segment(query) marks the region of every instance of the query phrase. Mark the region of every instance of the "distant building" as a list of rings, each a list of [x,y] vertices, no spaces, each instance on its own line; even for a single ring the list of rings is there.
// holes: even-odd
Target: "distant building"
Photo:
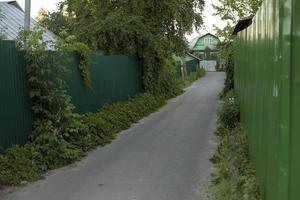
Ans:
[[[20,6],[17,2],[18,1],[3,1],[5,2],[0,2],[0,11],[2,16],[0,22],[0,27],[1,31],[4,36],[4,39],[9,40],[15,40],[21,30],[23,29],[24,25],[24,20],[25,16],[24,12]],[[45,31],[43,38],[46,41],[55,41],[55,36],[51,31],[44,29]],[[35,20],[31,18],[30,24],[30,28],[39,27],[38,23]]]
[[[175,62],[176,68],[176,72],[178,77],[184,78],[192,73],[196,72],[200,67],[200,65],[201,59],[192,54],[187,52],[184,56],[180,57],[173,55],[173,59]]]
[[[218,46],[221,42],[219,38],[211,33],[208,33],[201,36],[194,38],[189,44],[189,49],[190,53],[198,57],[203,61],[200,62],[200,66],[206,69],[206,71],[215,71],[217,70],[217,66],[219,62],[219,53]]]

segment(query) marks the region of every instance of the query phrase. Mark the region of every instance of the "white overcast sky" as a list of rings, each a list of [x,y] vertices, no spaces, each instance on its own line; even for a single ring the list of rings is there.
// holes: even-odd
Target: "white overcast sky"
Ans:
[[[202,34],[209,32],[213,33],[213,25],[215,24],[219,26],[224,26],[224,22],[221,21],[219,17],[213,16],[214,10],[212,6],[212,4],[217,4],[219,0],[206,0],[206,4],[204,12],[204,17],[205,15],[204,22],[205,20],[204,28],[198,32],[194,31],[195,32],[191,35],[187,35],[188,40],[190,40],[195,37]],[[31,0],[31,13],[32,17],[36,16],[40,8],[42,7],[46,10],[50,11],[54,11],[56,8],[57,3],[61,1],[62,0]],[[26,0],[17,0],[17,1],[24,9],[24,1]],[[8,1],[6,0],[0,0],[1,1]]]

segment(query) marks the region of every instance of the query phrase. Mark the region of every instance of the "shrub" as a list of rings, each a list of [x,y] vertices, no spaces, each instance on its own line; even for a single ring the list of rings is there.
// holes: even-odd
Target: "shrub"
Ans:
[[[197,72],[197,76],[198,78],[203,77],[206,75],[206,71],[202,68],[198,68],[200,69],[197,69],[196,74]]]
[[[211,160],[216,166],[216,170],[213,176],[213,181],[214,185],[213,190],[213,200],[258,200],[259,198],[258,188],[256,182],[255,172],[252,167],[249,156],[249,150],[246,136],[239,124],[232,130],[222,128],[218,129],[218,133],[221,137],[220,143],[215,154]]]
[[[0,185],[18,185],[25,182],[26,181],[32,181],[36,179],[40,178],[41,170],[31,159],[31,153],[30,148],[26,147],[28,146],[22,147],[21,147],[17,145],[12,147],[7,151],[5,155],[0,155]]]
[[[255,173],[250,162],[249,149],[246,136],[239,122],[240,118],[239,106],[236,95],[231,90],[222,100],[221,108],[218,113],[218,117],[219,126],[215,134],[221,139],[216,152],[210,160],[216,165],[216,171],[212,174],[213,180],[213,200],[259,200],[259,195]]]
[[[196,81],[197,79],[205,76],[206,75],[206,71],[204,69],[200,68],[199,70],[198,68],[196,72],[192,72],[186,77],[184,78],[186,79],[181,80],[181,87],[185,87],[189,86],[192,82]]]
[[[218,112],[218,121],[220,124],[222,126],[229,129],[233,129],[235,127],[236,123],[240,121],[240,115],[239,104],[236,96],[233,91],[231,91],[225,96],[221,105],[221,107]]]

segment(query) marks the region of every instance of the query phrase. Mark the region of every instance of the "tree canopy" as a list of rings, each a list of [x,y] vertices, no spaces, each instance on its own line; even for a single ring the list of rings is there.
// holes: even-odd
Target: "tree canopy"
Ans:
[[[185,34],[193,32],[193,26],[198,28],[202,25],[203,21],[201,12],[204,6],[204,0],[118,0],[66,0],[59,4],[59,11],[52,13],[43,13],[39,22],[57,34],[63,29],[67,30],[71,34],[76,35],[79,40],[88,44],[91,48],[104,50],[110,52],[130,52],[135,51],[141,40],[150,40],[159,42],[161,44],[167,43],[168,49],[178,50],[182,51],[185,46]]]
[[[228,40],[230,37],[233,31],[234,26],[235,26],[239,19],[244,18],[242,17],[254,16],[260,7],[262,2],[262,0],[219,0],[219,4],[213,4],[213,7],[215,11],[214,15],[219,17],[223,20],[227,22],[227,25],[223,29],[216,26],[215,25],[215,29],[216,31],[218,36],[224,38],[222,39]]]
[[[219,0],[219,4],[213,5],[215,11],[214,15],[219,17],[223,20],[227,22],[226,27],[222,28],[215,26],[215,30],[217,35],[224,40],[221,44],[219,48],[220,48],[220,56],[225,60],[226,64],[225,69],[226,75],[225,86],[222,93],[224,97],[225,95],[234,88],[234,54],[233,49],[232,40],[231,40],[234,27],[237,24],[238,20],[244,17],[253,16],[255,15],[261,5],[262,0]]]
[[[204,5],[204,0],[66,0],[59,4],[59,11],[54,13],[47,13],[40,19],[40,23],[57,34],[63,30],[77,37],[78,41],[85,43],[92,49],[99,49],[109,53],[116,53],[137,54],[142,61],[144,66],[144,85],[146,90],[154,91],[158,88],[165,90],[170,86],[166,78],[171,76],[164,74],[169,70],[163,70],[163,68],[169,65],[172,54],[182,55],[187,49],[187,42],[185,38],[185,33],[192,33],[194,26],[197,30],[203,23],[202,13]]]

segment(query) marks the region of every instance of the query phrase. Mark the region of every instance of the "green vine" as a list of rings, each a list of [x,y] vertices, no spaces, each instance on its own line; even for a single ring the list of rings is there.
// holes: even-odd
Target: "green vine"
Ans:
[[[75,36],[71,35],[72,36],[67,36],[67,33],[63,31],[60,35],[64,39],[60,41],[61,46],[62,46],[65,51],[75,51],[79,57],[79,62],[78,69],[81,75],[82,80],[84,85],[87,87],[91,87],[90,73],[89,69],[90,61],[90,54],[91,52],[88,46],[83,43],[79,42],[77,42],[77,38]]]
[[[91,87],[91,83],[89,67],[90,62],[89,58],[90,54],[90,50],[89,49],[85,44],[81,43],[76,43],[75,48],[76,48],[76,52],[78,53],[80,61],[78,68],[79,72],[80,70],[81,76],[85,86],[90,87]]]
[[[40,30],[36,30],[32,31],[25,31],[21,33],[17,41],[18,46],[24,53],[27,64],[26,68],[28,79],[29,91],[29,95],[31,99],[33,113],[35,120],[33,124],[33,133],[31,137],[33,151],[38,153],[35,154],[41,162],[46,164],[41,169],[49,169],[66,164],[78,157],[80,153],[76,148],[68,143],[65,139],[69,134],[81,131],[76,120],[76,116],[72,112],[74,108],[73,104],[71,102],[71,97],[66,93],[65,84],[61,77],[68,71],[61,61],[64,56],[64,48],[58,43],[51,47],[56,49],[55,53],[50,53],[47,51],[50,45],[42,39],[44,32]]]

